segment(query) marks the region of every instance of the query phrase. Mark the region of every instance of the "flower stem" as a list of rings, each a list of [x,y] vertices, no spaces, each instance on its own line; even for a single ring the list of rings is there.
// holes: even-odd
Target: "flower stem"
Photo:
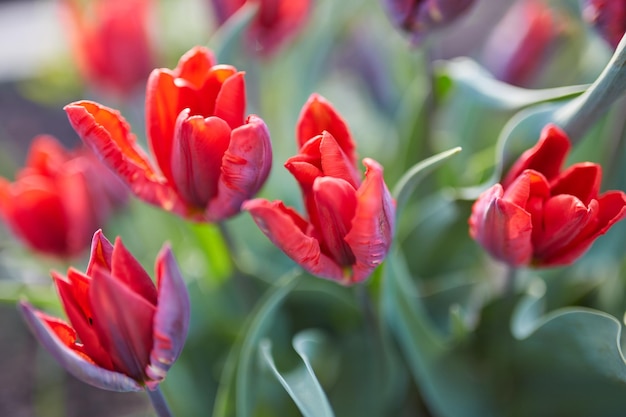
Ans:
[[[505,296],[510,298],[515,295],[515,290],[517,273],[518,269],[514,267],[508,267],[506,272],[504,286],[504,292],[503,290]]]
[[[154,390],[146,389],[151,402],[156,412],[158,417],[171,417],[173,416],[162,393],[158,385]]]

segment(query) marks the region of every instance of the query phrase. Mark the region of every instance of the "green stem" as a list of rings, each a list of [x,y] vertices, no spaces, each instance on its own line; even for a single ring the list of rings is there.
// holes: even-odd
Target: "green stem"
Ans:
[[[152,404],[152,405],[156,412],[158,417],[173,417],[173,416],[162,393],[158,384],[155,390],[151,390],[146,388],[146,391]]]
[[[573,142],[580,140],[584,134],[607,110],[626,90],[626,34],[622,39],[610,61],[595,82],[582,94],[557,111],[554,116],[554,121],[563,128]]]
[[[516,281],[518,269],[514,267],[508,267],[506,272],[504,286],[504,293],[505,297],[512,298],[515,294]]]

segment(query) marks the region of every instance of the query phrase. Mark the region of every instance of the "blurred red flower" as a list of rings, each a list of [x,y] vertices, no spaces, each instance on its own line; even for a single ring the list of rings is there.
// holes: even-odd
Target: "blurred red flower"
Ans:
[[[82,381],[99,388],[116,391],[137,391],[147,387],[153,390],[165,377],[167,372],[181,353],[188,331],[190,311],[189,297],[183,280],[170,248],[165,246],[158,255],[155,266],[158,289],[141,265],[124,246],[118,237],[113,246],[104,236],[100,230],[93,235],[91,254],[86,274],[70,268],[66,277],[53,271],[52,276],[70,324],[35,309],[26,301],[21,302],[20,308],[28,324],[38,340],[66,370]]]
[[[471,236],[478,242],[495,258],[512,266],[554,266],[570,264],[583,254],[599,236],[605,233],[614,224],[626,216],[626,195],[621,191],[609,191],[599,196],[602,172],[601,165],[587,162],[575,164],[562,172],[562,166],[571,147],[568,137],[557,126],[549,125],[544,128],[537,144],[522,154],[501,183],[495,185],[483,193],[474,204],[469,222]]]
[[[382,167],[374,160],[366,158],[362,162],[367,168],[364,182],[355,164],[354,143],[346,123],[330,104],[315,93],[304,106],[296,129],[299,153],[287,161],[285,166],[295,177],[301,188],[308,219],[303,218],[294,210],[285,206],[281,200],[272,202],[262,199],[256,199],[245,202],[243,208],[249,212],[262,231],[273,243],[310,273],[348,285],[364,281],[385,258],[392,241],[395,217],[395,205],[384,181]]]
[[[626,31],[626,0],[584,0],[583,7],[583,18],[592,25],[609,44],[614,48],[616,48]]]
[[[103,91],[111,90],[119,95],[125,95],[144,82],[154,65],[155,58],[149,34],[149,18],[154,6],[153,0],[95,0],[87,2],[80,0],[62,0],[61,4],[64,26],[67,30],[74,55],[83,76],[88,82]]]
[[[137,144],[129,126],[119,112],[94,102],[86,101],[71,103],[65,107],[70,122],[79,135],[131,189],[141,199],[187,218],[200,221],[221,221],[238,213],[242,202],[256,194],[264,183],[271,169],[272,155],[269,132],[263,120],[254,115],[244,117],[246,104],[244,74],[230,65],[216,65],[212,53],[205,48],[195,47],[183,56],[174,70],[156,68],[148,79],[146,102],[146,120],[149,144],[155,161],[151,161]]]
[[[92,233],[104,224],[114,208],[125,201],[127,193],[124,186],[86,149],[71,152],[64,149],[60,143],[52,136],[42,135],[34,139],[30,148],[25,167],[18,172],[14,183],[0,177],[0,215],[15,234],[32,249],[52,256],[67,257],[78,255],[88,247]]]

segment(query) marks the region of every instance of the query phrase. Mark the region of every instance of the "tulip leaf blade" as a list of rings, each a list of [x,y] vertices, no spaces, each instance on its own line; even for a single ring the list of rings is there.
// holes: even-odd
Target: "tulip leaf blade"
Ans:
[[[208,43],[209,47],[212,48],[219,62],[230,62],[233,60],[228,58],[238,47],[237,43],[241,38],[242,33],[250,24],[257,14],[260,5],[255,2],[247,2],[237,10],[212,36]]]
[[[452,156],[458,153],[462,150],[461,147],[456,147],[449,150],[437,154],[419,162],[412,167],[399,179],[392,192],[393,197],[396,199],[397,209],[397,213],[399,213],[420,181],[422,180],[425,175]]]
[[[276,366],[271,352],[272,342],[265,338],[260,344],[259,349],[262,359],[293,400],[304,417],[334,417],[334,414],[326,396],[315,374],[311,364],[311,358],[319,354],[325,342],[323,334],[318,331],[311,330],[298,333],[293,339],[292,343],[295,350],[302,360],[303,364],[292,371],[281,373]]]

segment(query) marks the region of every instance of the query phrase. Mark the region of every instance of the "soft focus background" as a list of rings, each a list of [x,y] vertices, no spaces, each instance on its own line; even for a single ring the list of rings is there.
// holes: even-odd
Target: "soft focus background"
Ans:
[[[497,137],[513,116],[533,104],[570,98],[596,79],[608,61],[613,49],[582,21],[580,4],[573,0],[478,0],[463,16],[416,47],[391,25],[379,0],[313,0],[310,16],[296,34],[271,56],[256,55],[236,39],[224,47],[209,0],[154,0],[148,17],[152,67],[174,67],[179,57],[193,45],[206,45],[217,50],[219,60],[246,71],[248,112],[260,115],[270,128],[274,149],[273,170],[261,196],[301,208],[298,186],[281,164],[296,151],[294,128],[300,109],[310,94],[317,91],[333,103],[352,129],[360,158],[373,157],[383,164],[390,189],[415,162],[458,145],[463,149],[420,184],[398,221],[397,246],[406,257],[410,289],[402,296],[385,294],[379,270],[363,289],[341,287],[335,283],[305,276],[273,310],[264,301],[266,292],[294,265],[261,234],[246,212],[227,222],[231,241],[224,241],[216,226],[192,224],[131,198],[102,228],[109,238],[118,235],[151,274],[156,254],[165,241],[171,242],[193,298],[191,330],[185,349],[162,386],[176,416],[229,416],[248,408],[254,416],[296,416],[298,410],[252,347],[263,336],[272,341],[274,358],[280,370],[290,370],[300,363],[290,343],[294,336],[315,328],[321,351],[313,353],[313,366],[337,416],[622,416],[626,407],[626,369],[619,353],[621,324],[611,321],[555,322],[522,341],[512,336],[511,316],[524,323],[526,310],[536,315],[571,306],[598,309],[621,320],[626,308],[624,262],[626,224],[616,225],[573,267],[521,271],[518,291],[512,299],[501,296],[505,270],[468,237],[467,224],[472,202],[460,192],[488,180],[495,166]],[[74,100],[92,99],[120,110],[143,142],[144,81],[120,92],[91,83],[81,72],[59,1],[0,1],[0,176],[11,179],[24,162],[30,142],[37,134],[52,134],[69,148],[80,144],[61,107]],[[14,306],[23,296],[50,313],[62,314],[47,271],[86,266],[87,257],[61,261],[30,252],[0,223],[0,417],[153,416],[145,394],[108,393],[88,386],[68,375],[36,344]],[[604,165],[603,189],[624,189],[626,103],[623,98],[578,143],[569,161],[592,161]],[[373,300],[374,320],[389,324],[402,319],[404,300],[422,314],[411,330],[393,330],[421,340],[438,339],[411,352],[401,337],[384,326],[382,343],[364,309],[363,293]],[[494,80],[530,89],[578,86],[533,96]],[[235,263],[228,256],[227,246],[235,248]],[[543,308],[531,303],[541,298]]]

